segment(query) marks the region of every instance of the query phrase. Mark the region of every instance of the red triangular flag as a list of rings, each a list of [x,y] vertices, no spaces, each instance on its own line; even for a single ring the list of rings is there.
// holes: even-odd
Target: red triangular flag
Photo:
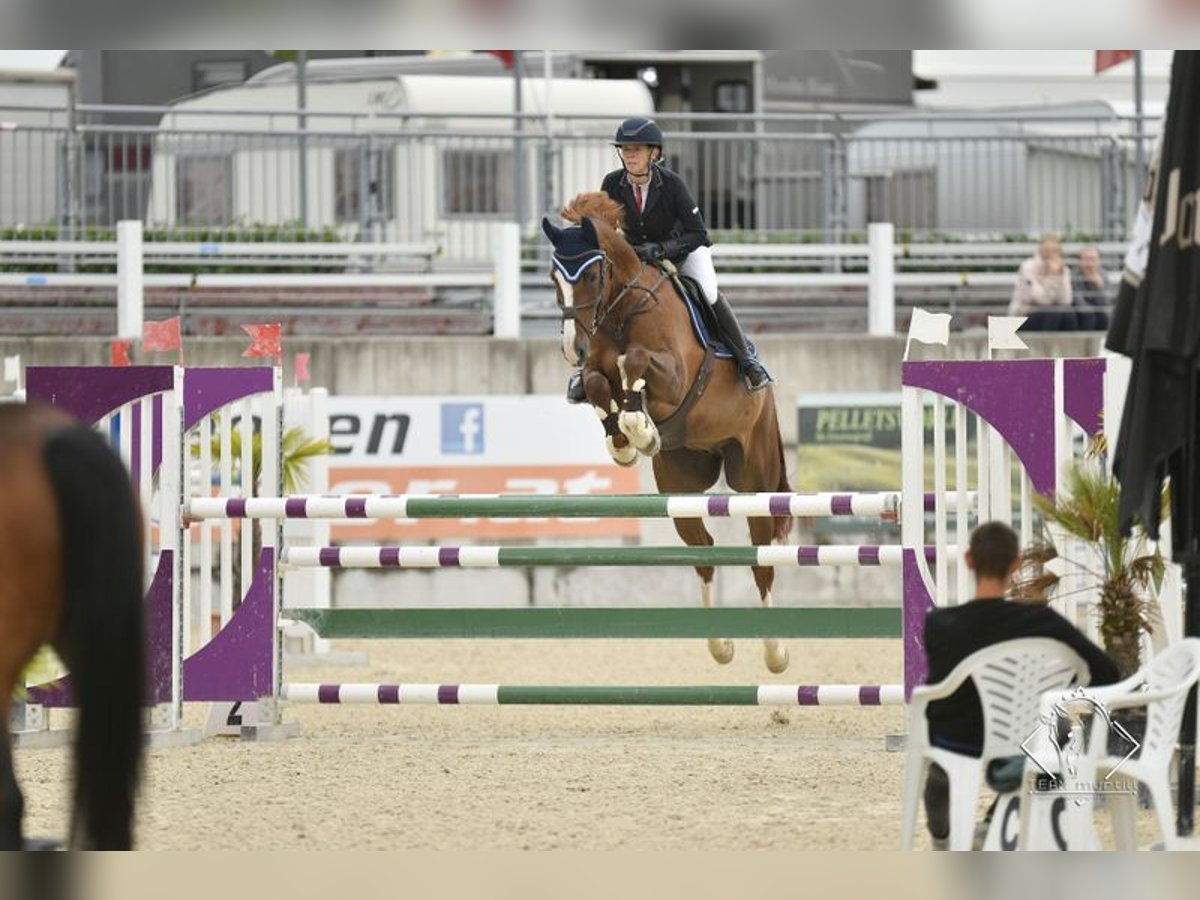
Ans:
[[[111,365],[118,367],[131,366],[130,351],[133,342],[128,340],[114,340],[111,344]]]
[[[242,355],[246,357],[262,357],[281,358],[281,323],[268,323],[270,324],[243,325],[241,329],[251,336],[253,342]]]
[[[182,348],[180,324],[179,316],[161,321],[145,321],[143,328],[142,349],[146,351],[167,351]]]
[[[1095,74],[1099,74],[1108,69],[1126,60],[1131,59],[1134,55],[1135,51],[1131,50],[1097,50],[1095,53]]]
[[[306,383],[310,381],[309,364],[310,354],[308,352],[295,354],[294,361],[294,378],[296,383]]]
[[[506,69],[512,69],[514,62],[514,51],[510,50],[487,50],[486,53],[493,55],[500,59]]]

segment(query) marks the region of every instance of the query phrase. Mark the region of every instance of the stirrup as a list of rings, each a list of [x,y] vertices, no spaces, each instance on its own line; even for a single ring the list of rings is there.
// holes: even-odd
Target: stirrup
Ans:
[[[567,402],[571,404],[578,404],[586,402],[587,398],[583,383],[581,370],[576,370],[571,376],[568,385],[566,395]]]
[[[752,392],[761,391],[774,382],[773,378],[760,362],[752,360],[742,370],[741,374],[748,390]]]

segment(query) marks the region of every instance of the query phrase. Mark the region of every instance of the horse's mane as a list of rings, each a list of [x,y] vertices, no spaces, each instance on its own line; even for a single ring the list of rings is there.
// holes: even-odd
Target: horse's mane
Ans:
[[[578,226],[585,218],[591,219],[602,244],[616,267],[621,280],[625,281],[635,276],[639,268],[639,260],[624,236],[624,207],[605,193],[597,191],[580,193],[560,210],[560,216]]]
[[[605,193],[600,191],[580,193],[562,208],[560,216],[578,226],[584,218],[600,219],[615,231],[624,232],[624,207]]]

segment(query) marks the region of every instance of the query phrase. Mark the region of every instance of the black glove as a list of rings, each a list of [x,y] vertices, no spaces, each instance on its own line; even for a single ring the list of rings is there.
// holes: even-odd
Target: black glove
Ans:
[[[651,242],[649,243],[641,244],[634,247],[635,252],[640,260],[647,263],[651,263],[662,257],[663,252],[661,243]]]

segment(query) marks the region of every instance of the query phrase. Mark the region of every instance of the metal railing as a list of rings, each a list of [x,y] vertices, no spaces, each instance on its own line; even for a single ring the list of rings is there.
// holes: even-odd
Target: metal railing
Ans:
[[[547,334],[557,330],[560,316],[546,261],[530,256],[518,272],[515,225],[500,222],[494,226],[510,244],[490,264],[439,271],[429,265],[437,248],[431,245],[330,244],[217,244],[142,241],[133,253],[113,241],[0,242],[0,328],[10,333],[140,334],[142,307],[150,319],[183,314],[190,334],[221,334],[240,322],[262,321],[264,317],[289,319],[296,333],[319,332]],[[713,249],[720,284],[751,329],[857,331],[866,328],[871,308],[880,309],[875,328],[885,334],[915,306],[957,313],[961,324],[972,324],[1007,310],[1019,263],[1035,251],[1034,243],[895,244],[883,249],[861,244],[716,244]],[[1124,244],[1099,244],[1114,286]],[[130,308],[128,298],[141,307],[123,322],[117,310]],[[1067,257],[1072,263],[1083,244],[1066,244]],[[893,299],[880,306],[880,284]],[[890,256],[891,264],[880,270],[881,253]],[[257,259],[261,271],[247,271]]]
[[[20,125],[0,132],[0,236],[10,239],[47,234],[66,239],[101,237],[121,219],[142,219],[151,238],[186,240],[327,240],[440,244],[439,266],[476,265],[491,259],[490,225],[526,210],[525,233],[535,239],[537,222],[579,191],[596,189],[604,173],[618,165],[607,138],[612,121],[526,114],[518,137],[510,116],[309,115],[310,129],[296,131],[294,111],[203,110],[203,121],[178,108],[135,108],[162,116],[161,126],[112,126],[95,121],[107,107],[81,107],[77,125]],[[900,241],[1037,235],[1045,231],[1109,240],[1125,239],[1138,195],[1136,126],[1132,119],[905,114],[891,115],[746,116],[665,114],[667,162],[690,182],[709,227],[724,237],[836,243],[863,239],[868,221],[893,221]],[[516,196],[514,153],[520,149],[527,194]],[[307,162],[306,207],[300,208],[300,146]]]

